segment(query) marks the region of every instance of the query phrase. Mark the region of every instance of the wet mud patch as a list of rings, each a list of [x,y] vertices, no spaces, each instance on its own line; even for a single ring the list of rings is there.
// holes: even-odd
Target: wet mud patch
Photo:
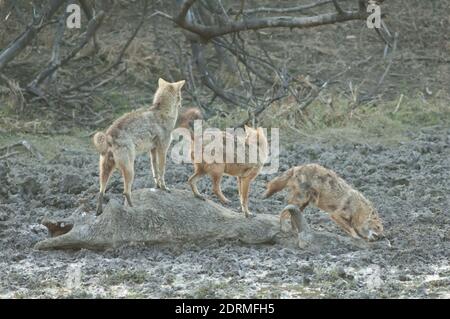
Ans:
[[[246,297],[319,298],[323,297],[366,298],[400,297],[405,298],[449,298],[450,217],[450,128],[434,127],[411,133],[410,140],[394,145],[349,142],[333,143],[304,142],[282,148],[280,156],[280,170],[306,163],[315,162],[332,169],[366,195],[379,210],[393,248],[374,247],[357,249],[337,244],[326,245],[322,250],[308,251],[276,245],[251,246],[238,243],[220,242],[206,245],[182,244],[174,246],[147,246],[136,244],[103,251],[35,251],[33,245],[47,236],[47,230],[39,223],[46,215],[56,218],[67,218],[76,209],[94,213],[98,186],[97,155],[89,150],[70,149],[67,145],[61,146],[61,151],[54,159],[37,162],[24,155],[15,161],[5,161],[0,164],[0,297],[75,297],[80,298],[103,297],[161,298]],[[258,177],[252,185],[249,208],[255,213],[278,214],[285,205],[285,192],[262,200],[266,182],[276,175]],[[313,230],[345,235],[324,213],[314,208],[306,208],[305,215]],[[166,177],[169,187],[190,190],[186,182],[192,171],[191,165],[177,165],[169,162]],[[147,156],[140,156],[136,163],[136,178],[133,189],[154,187]],[[239,204],[235,178],[225,177],[222,183],[224,193],[232,201],[228,207],[238,212]],[[122,180],[117,172],[110,182],[107,192],[108,198],[122,201]],[[217,202],[211,191],[209,178],[203,178],[198,184],[200,192]]]

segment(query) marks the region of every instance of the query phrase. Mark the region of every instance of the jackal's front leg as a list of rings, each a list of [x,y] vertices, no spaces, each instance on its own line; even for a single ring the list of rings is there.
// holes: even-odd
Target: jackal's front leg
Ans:
[[[156,187],[160,187],[158,186],[159,182],[159,173],[157,157],[157,153],[156,148],[151,149],[149,156],[150,155],[151,168],[154,180],[155,186]]]
[[[170,191],[166,186],[165,181],[165,177],[166,159],[168,147],[168,145],[164,145],[162,146],[158,146],[156,149],[157,158],[158,176],[157,187],[163,190]]]
[[[206,200],[205,199],[199,192],[197,186],[197,182],[199,178],[203,175],[200,171],[196,169],[194,173],[188,180],[188,182],[193,192],[194,196],[202,200]]]
[[[247,177],[241,178],[241,183],[240,181],[241,187],[241,208],[247,218],[251,217],[254,215],[249,211],[248,206],[249,198],[250,184],[254,178],[253,176],[249,176]]]
[[[353,238],[358,239],[360,238],[352,226],[351,226],[349,221],[342,217],[339,213],[340,212],[335,212],[331,214],[330,213],[330,218],[340,226],[342,230],[343,230],[349,235]]]

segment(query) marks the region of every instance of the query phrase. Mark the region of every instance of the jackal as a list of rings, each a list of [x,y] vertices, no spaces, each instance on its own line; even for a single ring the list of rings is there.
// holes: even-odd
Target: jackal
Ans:
[[[188,182],[196,198],[205,199],[199,192],[196,184],[199,178],[207,173],[211,178],[214,193],[224,205],[230,202],[224,195],[221,190],[221,180],[223,175],[236,176],[237,178],[238,189],[240,200],[241,208],[247,218],[250,216],[248,205],[250,186],[251,182],[258,176],[268,156],[268,142],[263,129],[260,127],[256,129],[245,126],[245,136],[244,140],[237,135],[237,142],[243,144],[246,148],[252,143],[258,143],[259,154],[258,159],[254,164],[247,161],[243,163],[234,162],[230,163],[223,162],[219,163],[208,163],[204,161],[200,163],[194,163],[194,174],[189,178]],[[221,132],[224,148],[227,143],[234,143],[235,136],[225,132]],[[191,152],[191,156],[194,160],[194,144],[192,144]],[[202,153],[204,148],[207,143],[202,143]],[[232,154],[234,160],[236,154]]]
[[[369,241],[377,240],[384,237],[382,222],[377,211],[373,206],[371,202],[364,197],[361,193],[354,189],[334,172],[317,164],[308,164],[291,168],[279,176],[275,178],[267,184],[267,190],[264,196],[266,198],[286,187],[288,188],[288,195],[287,200],[288,204],[298,206],[301,212],[310,203],[327,212],[333,221],[337,223],[344,231],[354,238],[362,238]],[[281,218],[287,218],[286,209],[284,209]]]
[[[193,131],[192,125],[193,121],[197,120],[201,120],[203,118],[201,112],[198,108],[194,107],[192,107],[185,109],[179,116],[179,117],[177,121],[177,127],[185,128],[191,130],[191,136],[193,136],[193,134],[192,129]]]
[[[103,199],[107,183],[112,172],[117,168],[121,172],[124,182],[124,195],[129,206],[132,206],[131,189],[134,177],[134,163],[136,155],[146,152],[150,154],[152,172],[156,187],[167,191],[164,178],[167,152],[171,139],[171,133],[175,126],[178,115],[178,110],[181,106],[181,90],[185,81],[170,83],[160,78],[158,82],[158,88],[155,93],[152,106],[148,108],[144,108],[125,114],[116,120],[105,132],[98,132],[94,135],[93,140],[95,146],[100,155],[99,167],[100,173],[100,189],[97,206],[97,215],[101,214]]]

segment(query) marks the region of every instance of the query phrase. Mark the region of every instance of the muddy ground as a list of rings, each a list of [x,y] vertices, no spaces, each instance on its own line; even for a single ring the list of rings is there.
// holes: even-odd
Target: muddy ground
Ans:
[[[364,249],[335,246],[314,252],[275,246],[250,246],[232,242],[221,242],[205,246],[189,244],[166,247],[147,247],[137,244],[101,252],[87,251],[35,251],[33,245],[47,236],[46,229],[38,223],[47,213],[51,216],[68,216],[77,208],[93,213],[98,184],[97,156],[91,148],[58,144],[59,153],[52,159],[37,161],[26,153],[0,162],[0,293],[0,297],[34,297],[129,297],[133,298],[244,297],[307,298],[311,297],[352,298],[450,298],[450,127],[421,128],[405,134],[405,142],[387,145],[376,142],[358,143],[345,141],[337,143],[304,141],[298,144],[284,147],[280,158],[282,171],[291,166],[311,162],[316,162],[333,169],[373,201],[384,221],[387,237],[391,239],[392,249],[376,248]],[[266,181],[274,176],[259,176],[254,184],[250,200],[250,207],[253,212],[277,214],[284,205],[284,192],[265,200],[261,199]],[[192,166],[169,163],[166,179],[170,187],[187,189],[186,181],[192,171]],[[313,229],[343,234],[324,213],[307,207],[306,216]],[[134,189],[153,186],[148,158],[142,155],[137,161]],[[232,199],[231,208],[238,210],[238,198],[234,179],[226,177],[222,184],[225,195]],[[122,188],[121,180],[116,172],[108,190],[109,197],[121,198]],[[199,184],[200,190],[215,200],[209,190],[209,181],[205,177]]]

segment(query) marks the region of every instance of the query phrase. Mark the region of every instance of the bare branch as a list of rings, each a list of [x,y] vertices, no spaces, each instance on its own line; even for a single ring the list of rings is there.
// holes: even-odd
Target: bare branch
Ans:
[[[335,8],[338,13],[339,14],[343,14],[344,12],[343,10],[338,3],[338,1],[336,0],[332,0],[333,4]]]
[[[367,0],[358,0],[359,8],[360,11],[365,11],[367,7]]]
[[[15,155],[19,154],[21,153],[17,151],[15,152],[8,153],[2,156],[0,156],[0,160],[3,160],[7,158],[11,157]]]
[[[94,14],[94,10],[90,4],[89,1],[85,0],[78,0],[83,11],[86,15],[87,19],[90,20],[93,18]]]
[[[64,65],[70,61],[89,41],[101,24],[105,16],[105,14],[102,10],[99,14],[92,18],[89,23],[84,37],[80,43],[65,57],[60,61],[54,61],[36,77],[28,86],[31,92],[35,92],[35,90],[43,80],[50,76],[60,67]]]
[[[252,66],[248,60],[244,58],[244,54],[246,58],[251,58],[253,57],[243,50],[240,50],[234,46],[231,45],[227,43],[224,39],[218,38],[213,40],[214,44],[223,48],[224,48],[239,60],[239,62],[243,63],[249,70],[259,78],[265,82],[269,84],[273,82],[273,80],[267,76],[263,74],[262,74]],[[270,65],[271,69],[273,68],[273,65]],[[261,63],[261,61],[258,62]]]
[[[141,20],[138,25],[135,29],[130,37],[122,48],[117,57],[114,63],[104,70],[85,80],[61,92],[64,94],[77,90],[82,87],[101,77],[122,63],[123,57],[130,45],[134,40],[145,21],[146,16],[148,11],[148,0],[145,0],[144,5],[142,16]],[[150,16],[152,17],[156,15],[156,13]]]
[[[42,15],[39,19],[34,19],[32,23],[30,23],[26,30],[8,45],[0,54],[0,71],[12,60],[33,40],[36,35],[42,28],[45,24],[55,13],[62,5],[66,0],[52,0],[48,8]]]
[[[95,11],[88,0],[78,0],[83,11],[85,13],[88,20],[88,21],[92,19],[94,17],[95,13]],[[94,33],[93,40],[93,49],[95,53],[99,51],[99,46],[96,33]]]
[[[389,72],[395,57],[397,46],[398,33],[395,33],[394,36],[392,54],[391,52],[391,57],[385,70],[378,82],[377,84],[367,96],[358,99],[358,100],[353,108],[354,109],[360,104],[365,101],[372,99],[373,97],[382,85],[384,81],[385,78]]]
[[[225,101],[235,105],[239,106],[242,104],[235,98],[237,97],[227,92],[217,85],[216,86],[216,81],[211,73],[207,70],[205,61],[204,56],[204,51],[199,43],[191,43],[192,52],[194,59],[194,61],[201,75],[201,79],[203,84],[211,90],[218,96]]]
[[[179,13],[177,17],[176,16],[176,20],[181,22],[183,21],[187,21],[186,17],[188,13],[188,12],[192,6],[196,1],[197,0],[186,0],[182,5]]]
[[[58,64],[60,61],[60,49],[61,43],[63,39],[66,23],[66,21],[67,13],[63,13],[60,18],[59,24],[55,33],[55,34],[52,51],[52,56],[50,61],[50,65]],[[47,79],[47,81],[54,81],[56,78],[57,74],[56,69]]]
[[[31,144],[26,140],[21,140],[23,141],[19,142],[0,148],[0,151],[6,150],[7,152],[7,156],[4,157],[4,158],[17,154],[17,152],[14,152],[10,153],[9,150],[16,147],[21,146],[25,148],[27,150],[38,159],[40,160],[44,158],[43,157],[41,153]]]
[[[213,38],[227,34],[250,30],[256,30],[268,28],[308,28],[317,26],[349,21],[363,19],[368,15],[364,12],[358,11],[350,11],[352,12],[334,13],[329,13],[308,17],[294,17],[288,16],[270,17],[246,19],[235,22],[230,22],[226,24],[218,26],[219,25],[209,26],[189,23],[185,20],[180,20],[179,16],[173,21],[182,28],[197,34],[207,41]]]

